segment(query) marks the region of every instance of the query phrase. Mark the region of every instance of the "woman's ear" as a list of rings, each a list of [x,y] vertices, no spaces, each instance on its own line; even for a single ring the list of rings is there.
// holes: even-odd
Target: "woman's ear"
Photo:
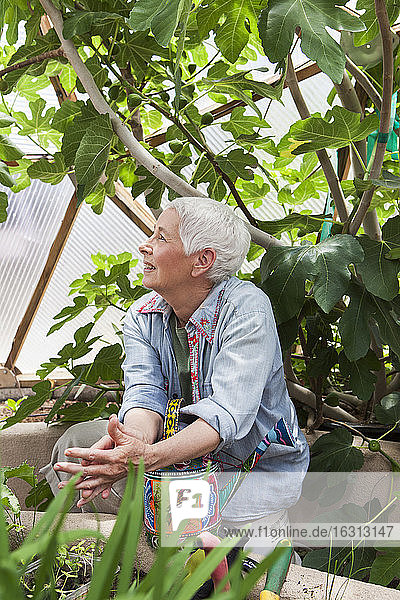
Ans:
[[[195,260],[193,264],[192,271],[192,276],[197,277],[208,274],[208,272],[214,263],[216,258],[216,253],[215,249],[211,248],[207,248],[195,253]]]

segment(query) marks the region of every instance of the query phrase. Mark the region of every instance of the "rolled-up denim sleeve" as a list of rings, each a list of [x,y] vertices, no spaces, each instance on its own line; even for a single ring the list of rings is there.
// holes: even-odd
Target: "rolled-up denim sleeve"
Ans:
[[[272,371],[281,362],[280,351],[273,314],[267,311],[256,311],[232,317],[223,330],[220,347],[214,362],[210,382],[205,384],[205,390],[209,394],[195,404],[184,408],[183,412],[200,417],[218,431],[222,440],[217,450],[230,445],[248,434],[254,423],[262,400],[264,389]]]
[[[155,411],[164,417],[167,400],[164,378],[158,353],[147,338],[137,318],[143,317],[133,312],[128,312],[124,324],[123,329],[126,357],[122,366],[124,373],[125,391],[121,408],[118,417],[123,423],[126,412],[131,409],[138,407]]]

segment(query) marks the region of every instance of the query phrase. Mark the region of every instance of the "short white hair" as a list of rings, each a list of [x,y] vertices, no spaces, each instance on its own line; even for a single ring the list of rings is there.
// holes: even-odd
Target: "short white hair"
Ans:
[[[249,250],[251,238],[250,234],[243,220],[234,214],[231,208],[212,199],[203,197],[180,197],[171,202],[167,208],[174,208],[180,217],[179,231],[185,253],[189,255],[207,248],[213,248],[216,253],[216,260],[208,272],[208,278],[215,284],[228,278],[239,270]]]

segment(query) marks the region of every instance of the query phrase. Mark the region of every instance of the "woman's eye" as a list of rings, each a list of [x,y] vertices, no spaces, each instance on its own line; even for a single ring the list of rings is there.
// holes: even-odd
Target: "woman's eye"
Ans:
[[[165,237],[161,234],[159,234],[159,239],[163,241],[166,241]]]

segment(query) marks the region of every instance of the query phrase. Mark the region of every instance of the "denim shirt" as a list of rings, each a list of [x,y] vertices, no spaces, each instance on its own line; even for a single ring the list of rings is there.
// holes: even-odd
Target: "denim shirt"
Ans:
[[[214,287],[186,324],[189,342],[193,403],[180,412],[200,417],[218,431],[221,441],[214,454],[223,464],[235,464],[246,459],[266,434],[282,416],[286,419],[296,441],[294,448],[272,444],[257,464],[257,474],[251,474],[251,494],[244,484],[228,504],[223,517],[230,519],[243,520],[260,517],[293,505],[300,495],[302,480],[308,467],[309,455],[307,443],[298,425],[295,409],[289,397],[284,378],[281,351],[270,301],[264,293],[251,283],[232,277]],[[172,308],[154,291],[134,302],[126,316],[123,329],[125,341],[126,357],[123,366],[125,377],[125,393],[119,417],[122,422],[128,409],[136,407],[150,409],[164,416],[168,398],[182,396],[168,323]],[[263,480],[262,473],[271,475]]]

